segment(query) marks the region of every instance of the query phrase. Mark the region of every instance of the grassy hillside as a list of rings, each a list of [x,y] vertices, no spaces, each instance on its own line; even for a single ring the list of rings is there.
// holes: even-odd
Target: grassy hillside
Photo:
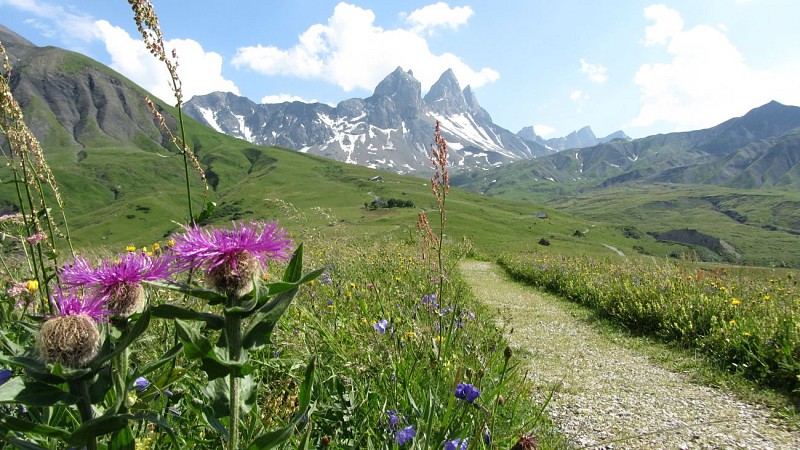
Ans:
[[[247,142],[217,133],[192,121],[187,122],[188,137],[206,171],[209,185],[208,200],[218,203],[212,221],[258,218],[275,219],[295,233],[312,233],[330,237],[364,235],[366,240],[393,236],[416,238],[417,213],[423,209],[435,214],[436,204],[427,179],[396,175],[282,149],[256,147]],[[77,153],[66,151],[47,152],[47,157],[66,200],[68,221],[76,247],[101,246],[147,245],[160,240],[183,224],[187,215],[182,156],[143,139],[131,143],[88,148]],[[529,202],[491,198],[453,188],[448,201],[447,237],[455,242],[465,237],[474,241],[477,251],[493,255],[506,250],[542,248],[537,242],[543,237],[553,243],[552,249],[608,254],[609,250],[596,241],[571,237],[576,230],[588,230],[590,223]],[[414,208],[368,209],[364,207],[377,197],[414,202]],[[204,191],[196,173],[191,172],[195,214],[202,208]],[[0,201],[8,206],[17,202],[12,183],[0,186]],[[596,235],[613,240],[614,229],[595,225]],[[548,212],[549,219],[537,219],[532,215],[537,212]],[[10,180],[10,172],[3,167],[0,178]],[[383,181],[370,181],[379,175]]]

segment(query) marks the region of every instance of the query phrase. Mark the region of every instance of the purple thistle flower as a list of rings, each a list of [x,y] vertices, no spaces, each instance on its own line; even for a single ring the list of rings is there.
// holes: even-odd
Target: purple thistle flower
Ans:
[[[74,287],[87,286],[96,288],[104,295],[112,294],[123,284],[133,284],[148,281],[164,280],[177,270],[172,266],[170,259],[163,257],[154,257],[144,253],[135,252],[123,254],[117,262],[102,261],[96,268],[92,268],[89,262],[83,258],[78,257],[71,266],[65,266],[61,274],[63,284],[68,287]]]
[[[63,317],[77,315],[85,315],[98,322],[103,322],[107,321],[110,311],[105,307],[106,297],[92,295],[78,296],[75,291],[71,290],[67,291],[61,291],[57,291],[52,294],[51,301],[57,311],[57,316]]]
[[[218,229],[211,227],[203,229],[198,226],[186,227],[186,232],[174,237],[173,253],[184,266],[205,270],[210,285],[222,292],[243,295],[252,289],[252,279],[265,269],[269,259],[288,259],[287,251],[292,242],[285,235],[285,231],[277,227],[277,223],[265,223],[252,221],[248,224],[234,222],[232,229]]]
[[[288,259],[286,251],[291,246],[291,241],[285,237],[285,231],[278,228],[276,223],[261,223],[252,221],[248,224],[234,223],[231,230],[210,228],[202,229],[197,226],[186,227],[186,233],[176,236],[172,250],[177,257],[188,262],[194,268],[205,268],[207,272],[226,263],[235,265],[232,269],[236,270],[237,256],[243,252],[247,252],[257,259],[261,264],[265,264],[270,259]]]
[[[373,326],[380,335],[384,335],[386,331],[388,326],[389,325],[388,320],[384,319],[374,324]]]
[[[403,429],[397,431],[395,435],[395,441],[401,446],[405,445],[409,441],[413,440],[416,434],[414,425],[411,425]]]
[[[1,385],[8,381],[13,375],[13,371],[12,371],[8,369],[3,369],[1,370],[0,371],[0,385]]]
[[[176,270],[170,258],[162,257],[154,257],[144,253],[133,252],[124,254],[115,262],[103,261],[94,269],[86,259],[76,258],[72,265],[64,267],[61,274],[63,285],[74,288],[84,286],[94,291],[96,295],[106,297],[108,309],[114,314],[122,316],[128,316],[135,312],[141,311],[144,306],[144,295],[140,282],[149,281],[165,280]]]
[[[459,383],[456,387],[454,395],[457,398],[465,400],[469,403],[473,403],[477,399],[481,392],[471,384]]]
[[[107,320],[109,313],[105,305],[107,298],[90,295],[81,298],[72,291],[59,291],[53,294],[51,301],[59,313],[45,321],[36,337],[36,346],[42,359],[49,364],[59,363],[69,368],[82,368],[87,366],[96,356],[99,350],[100,338],[97,322]]]
[[[444,444],[444,450],[466,450],[468,445],[468,438],[460,439],[462,438],[457,438],[450,441],[446,441]]]

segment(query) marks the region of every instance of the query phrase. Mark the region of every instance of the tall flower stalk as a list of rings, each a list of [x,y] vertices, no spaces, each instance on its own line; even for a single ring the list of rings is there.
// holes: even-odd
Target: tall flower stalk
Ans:
[[[423,250],[432,247],[436,257],[437,285],[437,299],[443,299],[444,280],[446,275],[444,264],[443,244],[446,218],[447,218],[446,201],[449,190],[448,155],[448,148],[447,143],[440,130],[440,123],[437,119],[434,130],[434,143],[431,147],[429,158],[433,164],[434,174],[431,180],[431,189],[437,202],[438,212],[438,231],[434,233],[424,212],[420,212],[417,224],[421,237]],[[440,328],[444,325],[440,322]],[[439,357],[442,351],[438,351]]]
[[[302,276],[302,246],[296,250],[280,282],[269,285],[263,283],[262,276],[270,260],[286,260],[291,242],[275,223],[251,222],[234,224],[231,229],[201,228],[196,225],[186,227],[185,232],[174,237],[172,251],[180,267],[205,273],[205,288],[172,284],[165,287],[207,300],[211,305],[220,304],[224,307],[222,317],[205,314],[201,316],[192,312],[179,312],[182,316],[196,318],[222,330],[226,355],[221,355],[209,350],[221,346],[221,341],[213,344],[189,323],[177,321],[178,332],[187,357],[200,359],[210,381],[228,376],[229,427],[227,448],[231,450],[240,448],[240,412],[242,408],[241,380],[255,368],[248,364],[248,352],[262,348],[268,341],[277,321],[289,305],[300,286],[322,274],[321,269]],[[291,429],[299,423],[308,406],[314,364],[313,359],[307,370],[299,412],[282,434],[268,433],[254,440],[249,447],[271,446],[278,441],[285,441],[291,434]],[[171,315],[178,310],[171,308]]]
[[[43,288],[40,292],[43,309],[53,312],[48,299],[50,292],[47,282],[54,273],[53,267],[58,263],[58,256],[56,238],[62,234],[58,228],[47,200],[50,193],[54,197],[64,227],[66,240],[72,254],[74,255],[62,197],[53,174],[44,157],[44,153],[38,140],[26,125],[21,107],[12,94],[10,86],[12,71],[5,49],[0,42],[3,66],[0,72],[0,133],[6,136],[10,153],[6,155],[8,166],[12,169],[21,216],[24,222],[24,241],[22,246],[26,254],[30,270]],[[52,266],[48,265],[47,260],[52,261]]]
[[[134,14],[134,21],[145,45],[152,55],[164,63],[169,73],[171,86],[176,102],[178,126],[180,136],[174,135],[154,102],[148,96],[145,101],[159,123],[160,127],[169,135],[172,142],[183,155],[185,182],[189,219],[190,222],[196,222],[193,210],[192,193],[189,172],[190,164],[199,175],[205,189],[205,196],[209,195],[205,173],[196,156],[187,146],[182,109],[183,97],[181,81],[177,73],[178,65],[178,55],[174,48],[168,56],[166,49],[163,36],[156,13],[151,2],[147,0],[128,0]]]

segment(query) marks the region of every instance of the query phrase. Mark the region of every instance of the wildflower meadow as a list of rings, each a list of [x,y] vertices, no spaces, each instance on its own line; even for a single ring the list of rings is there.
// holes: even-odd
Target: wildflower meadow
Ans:
[[[3,134],[9,146],[7,161],[19,199],[15,213],[0,217],[3,239],[0,314],[0,448],[159,449],[163,448],[256,449],[281,448],[557,448],[561,443],[539,405],[534,403],[522,364],[507,343],[494,315],[474,299],[454,267],[469,247],[446,239],[447,144],[437,128],[432,131],[432,193],[437,203],[432,227],[425,212],[419,214],[417,238],[364,240],[292,234],[275,218],[253,217],[230,223],[208,223],[215,207],[207,189],[197,193],[196,184],[206,185],[204,171],[183,135],[178,55],[166,49],[153,4],[142,0],[129,0],[135,22],[148,49],[170,72],[177,109],[177,129],[169,129],[162,111],[149,99],[145,100],[185,164],[186,205],[175,205],[175,220],[183,225],[160,242],[132,243],[124,248],[73,248],[59,186],[48,165],[42,148],[27,126],[9,85],[13,68],[5,57],[0,79]]]
[[[796,273],[792,271],[727,267],[701,267],[688,262],[652,259],[622,260],[534,253],[525,255],[504,255],[499,262],[512,277],[590,307],[600,315],[611,318],[636,333],[651,335],[701,350],[725,369],[787,392],[796,392],[800,386],[800,296]]]

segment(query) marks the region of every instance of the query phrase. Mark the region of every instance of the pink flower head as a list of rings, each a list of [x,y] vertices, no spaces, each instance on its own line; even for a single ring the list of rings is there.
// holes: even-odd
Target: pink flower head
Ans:
[[[211,227],[203,229],[197,226],[186,227],[186,232],[175,237],[172,249],[175,255],[180,259],[188,262],[191,267],[203,268],[208,272],[223,264],[232,264],[234,270],[240,254],[247,252],[264,266],[270,258],[282,260],[288,257],[286,251],[291,245],[291,240],[285,237],[285,231],[278,228],[276,223],[266,223],[252,221],[248,224],[234,222],[232,229],[218,229]]]
[[[62,283],[69,287],[79,287],[84,286],[96,289],[100,295],[110,295],[118,291],[122,285],[138,284],[144,281],[166,280],[175,270],[171,264],[171,259],[164,257],[155,257],[145,253],[133,252],[121,255],[119,260],[114,262],[103,261],[94,269],[86,259],[80,257],[76,258],[72,265],[65,266],[61,274]]]
[[[51,301],[57,311],[57,316],[62,317],[80,315],[86,315],[98,322],[103,322],[107,320],[110,313],[105,306],[106,298],[101,296],[96,296],[90,295],[84,296],[80,296],[73,290],[67,291],[57,291],[52,294]]]
[[[175,236],[172,250],[177,259],[189,267],[204,269],[210,283],[219,291],[241,295],[252,288],[252,277],[264,269],[269,259],[283,260],[288,257],[287,250],[291,245],[291,241],[285,237],[285,231],[277,227],[277,223],[252,222],[246,223],[233,223],[232,229],[219,229],[212,227],[202,229],[198,226],[186,227],[186,233]]]
[[[102,261],[96,268],[92,267],[88,261],[82,258],[76,258],[72,265],[65,266],[61,274],[63,284],[69,288],[86,287],[93,291],[96,296],[106,298],[108,308],[114,315],[127,316],[142,310],[145,301],[141,282],[163,280],[170,276],[175,271],[170,258],[162,257],[156,257],[143,253],[134,252],[122,254],[117,262]]]
[[[47,238],[47,234],[43,232],[39,232],[26,238],[26,241],[31,244],[34,245],[41,241],[46,239]]]

